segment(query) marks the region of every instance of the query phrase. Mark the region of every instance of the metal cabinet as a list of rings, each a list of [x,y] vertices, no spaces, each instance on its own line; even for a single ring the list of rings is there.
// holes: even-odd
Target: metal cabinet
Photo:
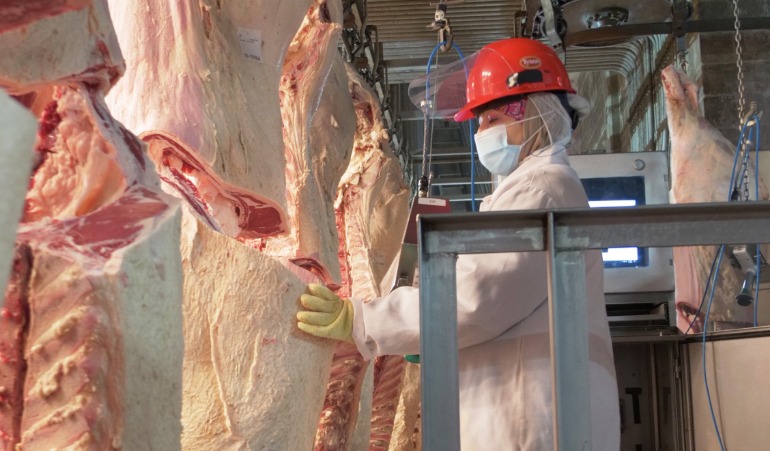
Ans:
[[[689,381],[683,367],[687,362],[683,360],[682,349],[684,337],[677,335],[657,335],[653,333],[646,335],[613,335],[613,349],[618,386],[618,393],[621,424],[621,451],[684,451],[690,449],[687,438],[690,430],[689,410]]]

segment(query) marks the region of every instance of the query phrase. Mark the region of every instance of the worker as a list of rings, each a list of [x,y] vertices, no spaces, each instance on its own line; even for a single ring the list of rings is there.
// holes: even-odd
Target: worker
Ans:
[[[460,413],[460,434],[462,450],[522,450],[541,451],[553,448],[552,399],[546,252],[459,255],[456,266],[457,281]],[[480,161],[491,173],[505,177],[493,193],[482,200],[480,211],[512,211],[588,207],[587,197],[578,177],[569,164],[567,155],[577,111],[585,111],[586,101],[575,94],[563,64],[552,49],[534,40],[514,38],[491,43],[480,50],[469,72],[466,88],[467,102],[454,117],[457,122],[476,117],[480,123],[475,138]],[[377,299],[342,299],[322,285],[312,285],[300,299],[303,309],[297,314],[299,328],[311,334],[354,343],[364,357],[419,354],[419,299],[417,287],[401,287]],[[603,264],[599,251],[585,251],[587,317],[573,320],[588,322],[591,434],[593,451],[618,451],[620,444],[618,393],[603,292]]]

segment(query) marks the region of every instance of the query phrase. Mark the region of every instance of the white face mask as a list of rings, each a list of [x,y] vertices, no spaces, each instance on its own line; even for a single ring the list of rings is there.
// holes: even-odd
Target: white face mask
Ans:
[[[535,138],[537,134],[533,134],[521,144],[509,144],[507,134],[507,125],[514,125],[510,123],[497,125],[481,132],[475,134],[474,138],[480,162],[486,168],[493,174],[506,176],[510,174],[514,171],[518,164],[522,147]]]

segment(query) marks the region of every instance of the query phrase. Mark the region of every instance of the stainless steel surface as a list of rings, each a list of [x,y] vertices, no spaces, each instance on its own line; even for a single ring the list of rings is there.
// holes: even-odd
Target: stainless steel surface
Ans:
[[[555,247],[560,250],[597,249],[609,247],[636,246],[652,247],[659,246],[679,246],[703,244],[735,244],[749,242],[767,242],[760,239],[770,235],[770,201],[745,203],[724,203],[657,206],[642,206],[631,208],[567,209],[554,211],[556,223]],[[492,212],[459,214],[448,216],[423,216],[426,245],[430,252],[464,253],[511,252],[531,250],[544,250],[543,238],[547,225],[548,211],[529,211],[525,212]]]
[[[607,307],[608,320],[613,334],[620,330],[646,330],[671,331],[676,330],[676,312],[674,291],[666,292],[616,293],[605,293],[605,303]],[[605,278],[607,273],[605,269]]]
[[[770,326],[762,326],[760,327],[746,328],[709,332],[706,338],[706,341],[715,341],[736,339],[749,338],[756,338],[770,336]],[[689,342],[699,342],[703,339],[701,335],[687,335],[685,339]]]
[[[378,27],[381,42],[432,42],[435,46],[437,39],[437,34],[426,26],[434,19],[435,6],[431,6],[430,1],[398,0],[367,0],[368,22]],[[488,42],[488,36],[508,37],[513,34],[513,20],[516,11],[521,9],[521,1],[513,0],[467,0],[462,3],[448,5],[447,14],[454,33],[462,38],[471,49],[474,44],[480,47]]]
[[[628,78],[635,68],[638,56],[644,47],[641,42],[636,41],[601,48],[575,47],[570,47],[567,51],[566,67],[570,73],[589,72],[606,70],[616,72]],[[386,59],[385,63],[388,69],[388,76],[390,83],[407,83],[425,74],[427,61],[431,51],[436,44],[434,40],[422,42],[392,43],[382,43]],[[487,43],[507,37],[507,36],[490,37],[490,40],[473,45],[465,45],[461,35],[456,37],[456,42],[467,57]],[[459,59],[456,54],[448,53],[439,55],[439,66]],[[598,37],[605,38],[607,33],[601,33]],[[592,37],[592,35],[583,35],[583,39]],[[586,33],[591,33],[604,30],[592,30]]]
[[[460,253],[515,252],[548,249],[553,287],[548,299],[555,325],[569,320],[560,317],[563,306],[552,307],[554,300],[558,301],[567,282],[583,278],[580,265],[575,264],[574,257],[579,250],[625,245],[658,246],[758,242],[770,242],[770,202],[679,205],[660,207],[617,208],[445,215],[427,215],[419,219],[420,235],[420,269],[421,353],[426,364],[421,365],[423,422],[423,442],[427,451],[443,451],[460,447],[455,431],[459,431],[459,403],[457,399],[457,346],[456,323],[456,316],[455,257]],[[590,407],[583,398],[567,396],[555,387],[557,416],[576,410],[578,403],[581,410],[574,418],[585,415]],[[575,423],[571,427],[560,420],[553,432],[557,443],[565,437],[589,437],[588,422]],[[566,355],[563,343],[568,338],[557,331],[552,341],[552,360],[557,369],[567,368],[570,356]],[[571,325],[574,334],[584,329],[585,325]],[[588,392],[587,380],[581,377],[582,392]],[[578,343],[587,338],[571,336]]]
[[[453,178],[443,178],[431,183],[432,186],[444,186],[467,185],[470,183],[470,177],[457,177]],[[492,180],[483,180],[481,181],[477,180],[473,183],[480,184],[492,184]]]
[[[614,208],[600,212],[595,210],[565,211],[559,215],[559,227],[556,236],[556,247],[563,250],[576,249],[616,247],[624,245],[647,246],[677,246],[703,244],[735,244],[749,242],[767,242],[761,238],[770,236],[770,231],[762,230],[770,226],[770,202],[751,203],[726,203],[659,206],[642,206],[630,209]]]
[[[421,264],[430,266],[429,274],[421,270],[419,277],[421,295],[420,310],[420,319],[421,341],[420,345],[421,389],[422,406],[430,406],[424,413],[421,419],[421,425],[423,432],[423,450],[460,451],[459,412],[459,382],[458,367],[455,265],[457,254],[432,254],[428,255],[422,254]],[[422,302],[422,296],[430,296],[431,302]]]
[[[621,442],[620,451],[633,451],[637,449],[653,450],[653,433],[655,392],[652,387],[655,374],[651,367],[652,360],[651,353],[655,343],[633,343],[631,344],[614,344],[613,349],[621,412]]]
[[[621,331],[612,331],[612,339],[613,343],[631,343],[654,342],[684,342],[686,337],[674,331],[652,330],[648,331],[628,330]]]
[[[558,450],[591,450],[591,416],[585,413],[590,412],[588,325],[585,272],[585,262],[581,251],[558,252],[554,247],[550,247],[548,262],[549,296],[548,302],[549,312],[551,353],[554,436],[554,447]],[[549,242],[553,242],[554,227],[551,216],[549,223]]]
[[[606,303],[611,305],[628,304],[648,303],[655,304],[665,303],[673,300],[673,292],[644,292],[642,293],[605,293]]]
[[[612,327],[612,322],[633,322],[656,321],[665,322],[668,318],[663,314],[652,314],[640,315],[636,315],[616,316],[612,316],[607,319]]]

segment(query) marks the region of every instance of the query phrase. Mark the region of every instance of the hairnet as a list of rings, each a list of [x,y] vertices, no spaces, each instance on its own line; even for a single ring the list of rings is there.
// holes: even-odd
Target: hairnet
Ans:
[[[524,119],[537,118],[541,120],[531,120],[522,122],[525,140],[537,133],[537,137],[528,143],[523,150],[530,154],[535,153],[540,150],[553,145],[567,146],[572,136],[572,120],[556,95],[549,93],[530,93]]]
[[[585,117],[590,112],[592,105],[588,100],[581,96],[577,94],[568,93],[566,94],[569,105],[577,112],[579,117]]]

